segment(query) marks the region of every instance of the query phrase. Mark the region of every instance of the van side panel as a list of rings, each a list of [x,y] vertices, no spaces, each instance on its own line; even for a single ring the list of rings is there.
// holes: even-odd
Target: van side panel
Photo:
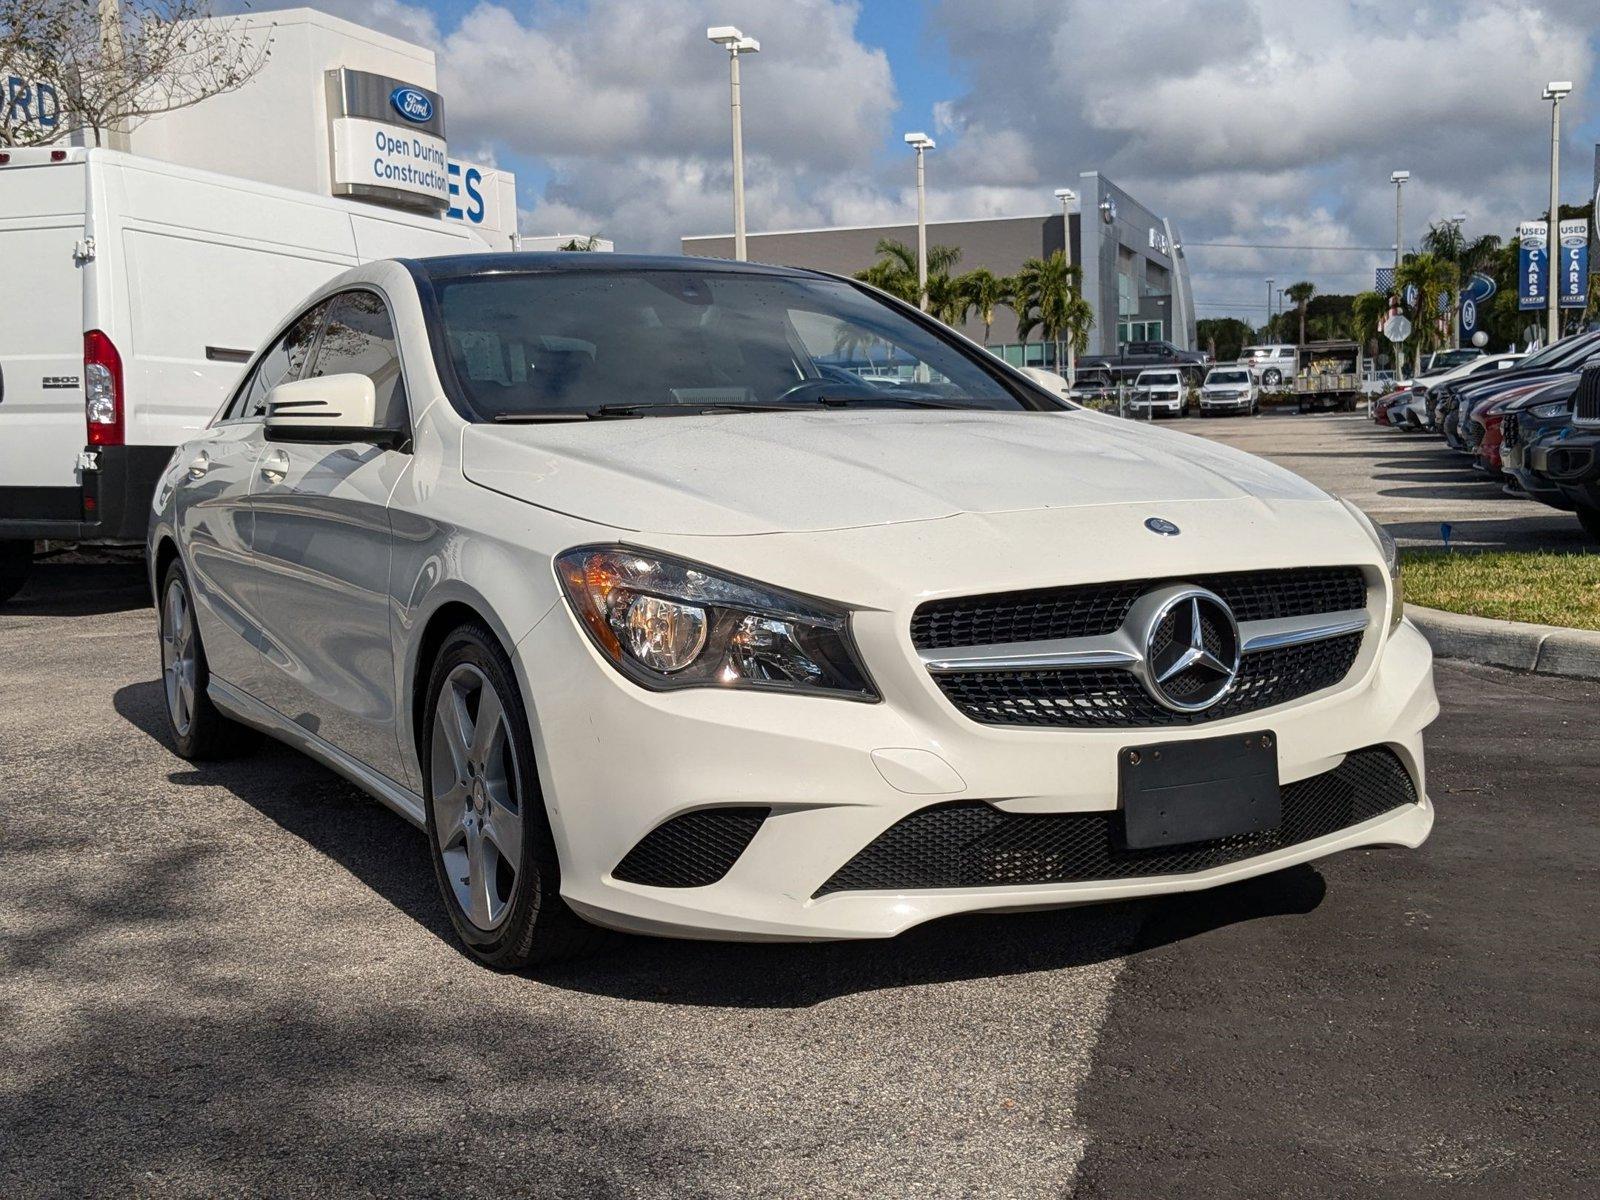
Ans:
[[[424,217],[370,215],[354,212],[350,218],[353,229],[357,254],[362,262],[391,257],[417,257],[484,252],[491,249],[485,241],[467,229]]]
[[[81,380],[85,312],[83,268],[74,255],[75,245],[85,236],[86,166],[81,162],[0,169],[0,519],[82,519],[75,462],[87,439]]]
[[[357,261],[347,215],[279,195],[127,164],[108,169],[109,209],[118,214],[121,279],[117,343],[123,357],[127,391],[127,441],[131,445],[174,447],[206,425],[240,375],[242,363],[303,297]]]

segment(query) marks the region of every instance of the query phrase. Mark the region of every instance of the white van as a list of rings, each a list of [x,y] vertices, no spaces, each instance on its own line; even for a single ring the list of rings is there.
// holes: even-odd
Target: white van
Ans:
[[[206,424],[258,344],[303,296],[348,267],[377,258],[470,252],[489,248],[477,235],[434,217],[396,212],[100,149],[0,149],[0,601],[20,588],[37,539],[141,544],[156,480],[176,446]]]

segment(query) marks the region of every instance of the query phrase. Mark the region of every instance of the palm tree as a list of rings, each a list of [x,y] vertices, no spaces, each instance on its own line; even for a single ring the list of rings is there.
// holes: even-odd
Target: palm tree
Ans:
[[[1093,326],[1093,308],[1079,293],[1080,268],[1066,263],[1063,252],[1058,250],[1046,259],[1032,258],[1027,260],[1016,277],[1014,306],[1019,316],[1019,334],[1024,342],[1034,328],[1040,328],[1044,336],[1056,344],[1055,361],[1059,368],[1063,340],[1069,352],[1067,369],[1071,372],[1072,357],[1086,349],[1089,332]]]
[[[1012,306],[1015,287],[1015,281],[1010,277],[995,276],[988,268],[978,268],[960,276],[957,281],[971,308],[975,310],[983,326],[985,345],[989,340],[996,310],[1000,305]]]
[[[942,271],[928,276],[926,312],[953,328],[964,324],[972,307],[972,302],[963,287],[960,279]]]
[[[1441,346],[1449,340],[1441,313],[1446,313],[1453,308],[1459,288],[1460,274],[1456,264],[1429,252],[1411,254],[1402,263],[1396,274],[1396,287],[1403,294],[1414,285],[1418,300],[1410,316],[1413,324],[1412,342],[1418,355]]]
[[[1473,273],[1492,272],[1497,262],[1502,245],[1502,238],[1488,233],[1472,239],[1467,238],[1459,221],[1442,221],[1431,225],[1420,241],[1422,251],[1456,265],[1459,283],[1464,283]],[[1456,312],[1460,298],[1457,294],[1451,305],[1452,330],[1457,326]]]
[[[1364,348],[1382,334],[1380,328],[1388,310],[1388,298],[1377,291],[1365,291],[1353,296],[1351,304],[1351,316],[1354,336]]]
[[[876,243],[875,251],[879,256],[878,261],[856,274],[855,278],[876,287],[910,304],[919,304],[917,257],[914,249],[897,240],[885,238]],[[961,253],[959,248],[941,245],[929,247],[927,267],[930,284],[935,276],[948,273],[959,260]]]
[[[1297,345],[1304,346],[1306,337],[1307,304],[1316,292],[1316,286],[1308,281],[1301,281],[1287,287],[1284,294],[1298,306],[1299,335]]]

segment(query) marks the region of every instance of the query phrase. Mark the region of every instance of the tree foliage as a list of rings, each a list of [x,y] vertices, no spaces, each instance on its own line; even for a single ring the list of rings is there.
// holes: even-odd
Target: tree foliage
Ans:
[[[64,140],[81,129],[95,145],[110,130],[128,131],[150,117],[195,105],[211,97],[239,89],[261,69],[270,54],[270,40],[252,38],[238,21],[210,20],[210,0],[124,0],[118,5],[102,5],[85,0],[0,0],[0,81],[12,76],[47,83],[60,97],[61,117],[53,127],[23,120],[9,100],[0,108],[0,144],[42,144]]]
[[[1303,346],[1306,341],[1307,305],[1316,292],[1315,284],[1309,281],[1302,281],[1289,285],[1285,290],[1285,295],[1297,306],[1299,325],[1297,345]]]
[[[1075,265],[1068,265],[1062,251],[1057,250],[1047,258],[1029,258],[1016,277],[1015,306],[1019,319],[1019,335],[1025,342],[1034,329],[1040,329],[1045,339],[1057,343],[1070,342],[1075,353],[1084,353],[1094,318],[1093,307],[1082,297],[1079,286],[1082,271]]]

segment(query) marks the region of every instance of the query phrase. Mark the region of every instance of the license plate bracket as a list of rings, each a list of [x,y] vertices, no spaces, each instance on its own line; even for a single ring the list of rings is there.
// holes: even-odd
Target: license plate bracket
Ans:
[[[1268,730],[1196,740],[1158,743],[1123,748],[1118,755],[1119,806],[1123,814],[1125,845],[1132,850],[1206,841],[1274,828],[1281,823],[1281,799],[1275,734]]]

